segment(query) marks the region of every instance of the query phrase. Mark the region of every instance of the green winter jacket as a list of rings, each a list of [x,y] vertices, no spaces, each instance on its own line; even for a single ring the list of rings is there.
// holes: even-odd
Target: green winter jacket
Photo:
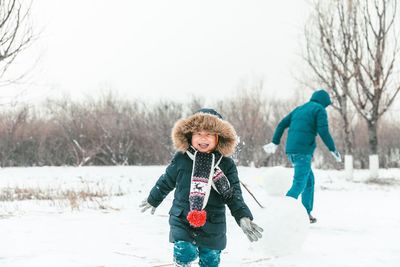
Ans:
[[[202,109],[189,117],[178,120],[173,127],[171,135],[174,146],[178,151],[162,176],[158,180],[150,192],[147,200],[152,206],[157,207],[170,192],[175,189],[173,204],[169,212],[170,236],[170,242],[174,242],[179,240],[191,242],[199,246],[211,249],[222,250],[226,247],[226,224],[225,207],[228,206],[232,215],[238,224],[241,218],[246,217],[253,219],[252,214],[243,199],[236,165],[230,156],[234,153],[237,142],[237,135],[232,125],[227,121],[223,120],[221,115],[212,109]],[[225,199],[212,188],[208,200],[205,210],[207,214],[206,223],[202,227],[196,228],[191,227],[186,217],[190,210],[189,196],[191,184],[191,178],[193,167],[193,160],[185,153],[189,147],[192,133],[203,130],[208,131],[218,134],[218,142],[216,149],[223,156],[218,166],[223,172],[229,181],[230,185],[233,189],[233,196]]]
[[[223,157],[219,166],[229,180],[230,184],[234,189],[234,195],[226,203],[220,195],[212,187],[206,208],[207,216],[206,224],[202,227],[196,228],[191,227],[186,218],[189,211],[189,198],[192,168],[193,162],[186,153],[177,152],[164,174],[160,177],[151,191],[147,200],[153,206],[157,208],[170,191],[175,190],[173,203],[169,212],[170,216],[169,220],[170,228],[170,242],[181,240],[191,242],[197,245],[212,249],[223,250],[226,246],[226,227],[225,204],[229,207],[232,215],[239,225],[240,218],[248,216],[252,221],[253,217],[243,199],[236,166],[232,159],[227,157]]]
[[[319,135],[330,151],[334,151],[336,150],[334,142],[330,134],[329,129],[326,107],[332,103],[328,93],[324,90],[319,90],[314,92],[309,102],[297,107],[279,122],[278,126],[276,127],[272,141],[274,144],[278,145],[285,129],[289,127],[286,145],[286,154],[313,154],[316,147],[316,136]]]

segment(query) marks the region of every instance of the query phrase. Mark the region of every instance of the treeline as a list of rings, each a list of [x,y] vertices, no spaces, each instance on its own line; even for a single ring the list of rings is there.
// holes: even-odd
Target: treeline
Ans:
[[[46,101],[40,108],[23,105],[17,105],[13,108],[4,109],[0,114],[0,163],[2,167],[11,166],[56,166],[69,165],[73,166],[96,165],[158,165],[168,163],[174,152],[170,136],[174,122],[183,116],[187,116],[204,106],[204,100],[194,97],[185,103],[168,100],[155,103],[147,103],[141,100],[126,100],[114,96],[110,93],[95,100],[75,101],[68,99]],[[210,106],[218,110],[224,117],[232,123],[240,137],[240,143],[234,157],[241,166],[270,166],[288,163],[284,153],[284,141],[275,155],[269,156],[263,152],[262,146],[270,141],[275,127],[281,118],[303,100],[283,101],[268,99],[262,91],[262,89],[241,90],[237,95],[216,101]],[[400,167],[400,128],[397,123],[383,119],[380,124],[380,161],[382,167]],[[366,125],[354,119],[353,134],[355,167],[362,168],[368,167],[368,138]],[[329,110],[330,118],[330,128],[339,150],[343,148],[343,128],[339,118],[333,110]],[[328,168],[337,167],[327,150],[321,143],[315,154],[315,166]]]

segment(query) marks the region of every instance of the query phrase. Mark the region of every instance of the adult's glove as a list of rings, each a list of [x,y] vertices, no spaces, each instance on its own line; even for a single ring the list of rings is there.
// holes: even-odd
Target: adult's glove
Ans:
[[[145,212],[146,210],[151,208],[151,214],[154,214],[156,209],[156,207],[154,207],[149,203],[148,202],[146,198],[145,200],[143,200],[141,204],[139,206],[141,209],[142,207],[141,212]]]
[[[337,151],[330,151],[330,152],[337,162],[341,162],[342,161],[340,153]]]
[[[244,218],[241,218],[239,223],[241,228],[251,242],[256,241],[262,237],[261,231],[262,233],[263,231],[263,229],[253,222],[248,218],[246,217],[242,217]]]
[[[278,145],[275,144],[271,142],[271,143],[264,145],[263,148],[266,153],[271,154],[275,153],[278,146]]]

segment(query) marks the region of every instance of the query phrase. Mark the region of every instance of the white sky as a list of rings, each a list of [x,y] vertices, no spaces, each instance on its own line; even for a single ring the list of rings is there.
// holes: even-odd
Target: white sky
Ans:
[[[14,71],[29,68],[39,59],[36,66],[25,83],[18,85],[18,89],[24,88],[25,99],[29,101],[67,94],[77,98],[88,95],[95,96],[108,88],[126,97],[167,98],[183,100],[191,95],[201,96],[208,100],[233,94],[243,83],[254,83],[262,79],[268,95],[281,97],[292,94],[298,85],[292,76],[300,60],[299,55],[301,51],[300,43],[309,7],[306,0],[269,1],[265,0],[238,1],[148,0],[144,1],[122,0],[109,1],[101,0],[34,0],[32,18],[35,28],[42,31],[40,38],[17,62]],[[18,91],[14,86],[2,87],[0,95],[14,95]]]

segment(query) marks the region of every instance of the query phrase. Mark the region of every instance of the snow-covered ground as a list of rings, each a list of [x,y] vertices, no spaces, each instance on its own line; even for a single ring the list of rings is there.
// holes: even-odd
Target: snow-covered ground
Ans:
[[[0,223],[0,266],[12,267],[27,266],[109,267],[118,266],[172,266],[172,245],[168,241],[168,214],[173,194],[169,195],[153,216],[148,213],[141,213],[138,206],[157,179],[164,171],[165,166],[134,167],[62,167],[6,168],[0,169]],[[380,170],[380,176],[384,178],[382,183],[366,183],[368,171],[355,171],[355,182],[344,181],[343,172],[335,170],[315,170],[316,184],[314,215],[319,219],[316,224],[310,225],[307,237],[300,250],[288,255],[274,256],[265,252],[260,245],[249,242],[228,212],[228,247],[222,252],[221,266],[280,266],[312,267],[320,266],[355,267],[400,266],[400,169]],[[267,219],[269,205],[274,202],[272,197],[267,195],[265,179],[273,177],[290,177],[292,170],[281,168],[253,168],[239,167],[239,174],[242,180],[266,208],[260,208],[247,191],[243,189],[244,198],[255,216],[255,222],[263,225],[265,237],[276,233],[261,223]],[[42,196],[43,200],[26,200],[30,195]],[[15,201],[4,201],[5,195],[10,199]],[[17,200],[23,194],[25,200]],[[103,199],[95,196],[106,195]]]

